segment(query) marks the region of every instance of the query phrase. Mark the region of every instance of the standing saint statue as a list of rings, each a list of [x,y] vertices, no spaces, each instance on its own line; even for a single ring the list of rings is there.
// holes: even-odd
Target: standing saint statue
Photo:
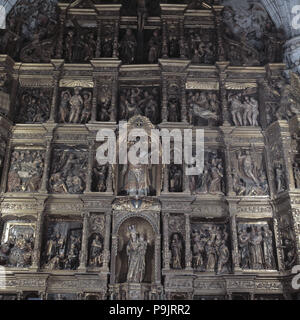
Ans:
[[[128,265],[127,282],[136,283],[140,283],[143,281],[145,274],[145,259],[147,248],[147,241],[145,241],[143,236],[137,233],[135,225],[131,225],[128,229],[130,233],[130,239],[127,245],[126,250],[128,258]]]
[[[129,161],[129,163],[123,167],[122,172],[123,177],[124,175],[124,181],[123,190],[126,190],[127,195],[135,197],[146,196],[150,194],[150,174],[149,172],[151,168],[149,164],[144,164],[142,163],[134,164]],[[137,155],[140,156],[140,154]]]

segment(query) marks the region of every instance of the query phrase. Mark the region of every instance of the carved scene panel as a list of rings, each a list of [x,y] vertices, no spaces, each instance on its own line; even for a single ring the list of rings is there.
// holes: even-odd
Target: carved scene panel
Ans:
[[[86,185],[88,154],[87,149],[83,146],[72,147],[66,146],[56,146],[53,150],[50,174],[49,183],[49,191],[53,193],[61,193],[80,194],[84,192]]]
[[[24,221],[20,220],[9,220],[4,223],[1,241],[0,263],[2,266],[18,268],[26,268],[30,267],[32,263],[33,255],[35,232],[35,222]]]
[[[80,258],[82,235],[82,221],[61,220],[53,220],[48,218],[48,220],[45,225],[45,232],[41,257],[42,264],[43,268],[51,270],[76,270],[78,267],[80,262]]]

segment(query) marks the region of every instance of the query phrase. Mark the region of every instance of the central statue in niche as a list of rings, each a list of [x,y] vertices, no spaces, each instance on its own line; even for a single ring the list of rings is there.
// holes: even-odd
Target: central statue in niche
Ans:
[[[145,259],[147,248],[147,242],[141,234],[137,233],[135,224],[128,227],[129,232],[130,234],[130,238],[126,248],[128,259],[128,263],[127,282],[134,283],[142,283],[145,275]]]
[[[124,188],[129,196],[136,197],[148,196],[150,193],[150,172],[149,172],[151,168],[149,164],[141,164],[143,163],[135,164],[129,163],[123,167],[122,173],[124,176]],[[140,151],[138,151],[137,156],[144,156],[140,155]]]

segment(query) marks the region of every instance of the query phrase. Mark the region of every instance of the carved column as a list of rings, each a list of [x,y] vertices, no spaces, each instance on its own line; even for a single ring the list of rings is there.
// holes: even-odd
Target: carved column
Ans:
[[[107,190],[106,192],[112,193],[113,191],[113,178],[112,165],[109,164],[107,181]]]
[[[79,270],[83,272],[87,271],[86,270],[88,253],[87,254],[88,248],[88,241],[89,225],[89,221],[90,213],[86,211],[84,212],[83,213],[83,222],[82,241],[80,259],[80,265],[78,269]]]
[[[167,32],[168,34],[167,27],[167,23],[165,19],[163,19],[162,22],[162,58],[167,59],[168,57],[168,51],[169,53],[168,47]]]
[[[169,222],[170,214],[168,213],[163,213],[163,265],[165,270],[170,270],[170,261],[169,242]]]
[[[111,238],[112,243],[111,248],[111,259],[110,272],[111,270],[110,277],[110,283],[113,284],[116,282],[116,266],[117,250],[118,242],[117,235],[113,235]]]
[[[167,81],[165,77],[163,77],[162,80],[163,81],[162,86],[162,107],[161,116],[162,122],[167,122],[168,120],[168,104]]]
[[[275,240],[277,257],[278,267],[279,271],[283,271],[284,270],[283,257],[282,243],[281,240],[279,227],[278,222],[278,218],[277,218],[274,213],[273,222],[274,232],[274,236]],[[274,206],[272,206],[273,208],[273,210],[275,210]]]
[[[39,191],[43,193],[47,193],[47,188],[49,177],[50,166],[51,158],[51,149],[52,135],[46,137],[46,146],[44,164],[43,173],[40,190]]]
[[[7,184],[8,174],[10,166],[10,162],[12,149],[12,144],[11,137],[8,137],[9,140],[7,144],[6,150],[6,154],[4,163],[2,171],[1,191],[3,193],[5,193],[7,188]]]
[[[169,166],[167,165],[165,165],[164,169],[163,180],[164,178],[163,183],[163,193],[168,193],[169,191]]]
[[[222,14],[223,6],[214,6],[215,19],[215,23],[217,42],[217,60],[220,61],[225,61],[226,59],[224,45],[223,37],[222,35],[223,31]]]
[[[97,40],[96,47],[95,58],[100,58],[101,56],[101,28],[102,26],[101,21],[99,15],[97,18]]]
[[[226,147],[224,151],[225,162],[225,166],[226,170],[225,169],[226,177],[225,175],[226,180],[225,181],[226,189],[225,191],[228,196],[235,196],[235,192],[233,190],[232,172],[231,163],[231,155],[229,143],[228,138],[224,137]],[[225,132],[227,131],[225,129],[223,132],[227,137],[229,134],[229,132]]]
[[[98,77],[98,73],[94,73],[93,76],[93,81],[94,85],[93,90],[93,96],[92,103],[91,118],[90,123],[92,123],[96,122],[97,118],[97,104],[98,92],[99,84]]]
[[[113,58],[118,58],[119,54],[119,48],[118,50],[119,42],[119,31],[120,23],[118,19],[117,21],[115,21],[114,29],[114,33],[113,48]]]
[[[104,253],[103,270],[107,272],[109,271],[110,257],[110,244],[111,226],[111,212],[106,212],[105,215],[105,228],[104,247]]]
[[[94,149],[94,142],[91,138],[88,142],[89,144],[88,162],[88,169],[86,181],[86,188],[84,193],[88,193],[92,191],[91,188],[92,184],[92,180],[93,168],[95,154]]]
[[[191,232],[190,219],[190,215],[189,213],[185,213],[185,229],[186,235],[185,254],[185,267],[187,270],[191,270],[192,269],[191,264],[192,260],[191,245],[191,241],[190,236]]]
[[[63,56],[63,50],[64,36],[65,26],[66,12],[62,12],[59,17],[59,22],[60,22],[58,38],[57,40],[56,55],[55,54],[56,59],[61,59]]]
[[[59,86],[61,70],[63,66],[64,62],[64,60],[51,60],[52,65],[54,66],[53,77],[53,92],[52,101],[50,109],[50,114],[48,122],[52,123],[57,121],[57,114],[56,109],[59,90]]]
[[[184,29],[184,17],[180,18],[179,24],[180,36],[180,58],[185,59],[186,57],[185,46]]]
[[[157,235],[155,241],[155,250],[156,254],[155,261],[155,268],[156,274],[155,279],[157,284],[160,284],[161,282],[161,236],[159,235]]]
[[[189,194],[190,194],[189,181],[189,177],[186,173],[188,168],[188,165],[186,164],[182,165],[184,166],[183,181],[183,192]]]
[[[183,75],[181,82],[181,122],[187,123],[187,110],[186,93],[186,75]]]
[[[41,255],[43,227],[44,217],[44,201],[41,201],[41,203],[38,209],[36,224],[35,235],[34,245],[33,254],[32,264],[31,268],[38,270],[40,267],[40,259]]]
[[[237,232],[236,213],[236,204],[232,204],[232,203],[228,206],[230,206],[230,223],[232,239],[232,264],[233,262],[232,268],[234,273],[237,271],[241,271],[240,264],[238,242]]]
[[[223,127],[224,126],[231,126],[230,121],[230,117],[228,108],[228,104],[226,86],[226,79],[227,77],[226,70],[229,64],[228,62],[220,63],[222,62],[216,62],[217,66],[219,70],[219,84],[220,100],[222,108]]]
[[[118,72],[115,72],[115,73],[112,78],[112,93],[111,104],[110,117],[110,121],[112,122],[116,122],[117,120],[117,108],[118,100],[117,102],[118,92]]]

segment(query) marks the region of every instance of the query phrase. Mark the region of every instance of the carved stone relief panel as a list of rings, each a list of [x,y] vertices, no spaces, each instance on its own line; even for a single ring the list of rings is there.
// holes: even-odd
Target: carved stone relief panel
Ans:
[[[215,46],[216,41],[214,38],[214,33],[215,35],[214,29],[191,29],[185,28],[186,48],[186,56],[191,60],[193,64],[212,64],[216,61],[216,57]]]
[[[259,116],[259,106],[257,92],[257,88],[249,88],[242,91],[238,90],[232,90],[228,91],[228,102],[231,115],[231,122],[233,126],[251,126],[255,127],[259,126],[260,121]],[[231,88],[229,84],[228,89]]]
[[[206,90],[201,91],[195,90],[191,90],[187,92],[187,104],[188,108],[189,120],[190,124],[197,126],[217,126],[220,122],[220,103],[219,98],[218,91],[210,91]]]
[[[82,223],[78,221],[53,221],[49,220],[46,227],[46,232],[44,242],[44,249],[42,252],[42,264],[45,269],[54,270],[76,270],[79,265],[81,247],[82,229]]]
[[[269,222],[265,221],[254,222],[248,221],[250,222],[239,222],[237,227],[238,231],[238,240],[240,260],[240,267],[244,270],[248,269],[253,270],[273,270],[277,268],[275,252],[275,244],[273,232],[271,229]]]
[[[28,7],[27,3],[20,2],[13,6],[7,17],[7,26],[0,46],[1,53],[7,54],[16,61],[29,62],[49,62],[54,52],[56,36],[54,32],[57,32],[57,20],[56,1],[48,0],[35,0],[34,5]]]
[[[95,57],[96,49],[97,44],[96,29],[92,28],[85,28],[81,27],[77,22],[75,27],[69,27],[65,29],[63,55],[65,60],[70,63],[77,63],[82,62],[80,63],[88,62]]]
[[[241,149],[231,152],[231,164],[232,172],[233,190],[236,195],[243,196],[256,196],[269,195],[269,188],[268,181],[265,169],[265,165],[264,158],[263,154],[257,150],[256,151],[254,147],[250,149]]]
[[[0,264],[3,266],[9,267],[26,268],[31,266],[34,246],[35,230],[35,223],[29,222],[27,221],[15,220],[5,222],[3,230],[1,242],[0,257]]]
[[[30,124],[35,123],[41,123],[46,122],[49,118],[52,94],[52,89],[31,88],[33,89],[20,89],[18,96],[18,110],[17,123],[26,123]]]
[[[282,31],[276,29],[276,28],[262,4],[256,3],[253,4],[247,1],[236,2],[232,0],[227,0],[223,3],[226,5],[223,12],[224,26],[224,31],[223,35],[229,60],[233,65],[257,65],[282,61],[282,47],[284,43],[284,35]]]
[[[39,190],[43,173],[44,163],[44,151],[38,150],[33,150],[15,149],[12,153],[11,158],[11,162],[9,171],[8,175],[7,186],[7,192],[36,192]]]
[[[191,246],[193,258],[192,261],[192,265],[194,270],[202,272],[206,271],[209,272],[214,272],[217,274],[222,274],[231,272],[231,260],[230,245],[229,232],[227,224],[220,223],[192,222],[191,227],[192,231],[191,236]]]
[[[92,108],[92,93],[91,89],[88,89],[80,87],[75,87],[74,89],[66,88],[61,88],[60,93],[58,117],[58,122],[63,123],[77,123],[81,124],[81,123],[85,124],[90,120]]]
[[[190,190],[192,194],[207,194],[205,193],[214,194],[225,194],[225,179],[224,160],[224,156],[222,152],[217,150],[211,151],[206,151],[204,157],[204,168],[203,173],[198,176],[190,176],[189,179]]]
[[[160,92],[159,88],[153,87],[126,87],[128,88],[123,87],[120,91],[119,112],[119,120],[128,120],[132,117],[136,115],[141,115],[147,117],[154,124],[158,124],[160,121]]]
[[[64,146],[60,147],[56,146],[53,152],[53,159],[50,173],[49,186],[49,190],[53,193],[65,193],[78,194],[82,193],[85,189],[86,184],[87,164],[87,150],[83,147],[70,147]]]

